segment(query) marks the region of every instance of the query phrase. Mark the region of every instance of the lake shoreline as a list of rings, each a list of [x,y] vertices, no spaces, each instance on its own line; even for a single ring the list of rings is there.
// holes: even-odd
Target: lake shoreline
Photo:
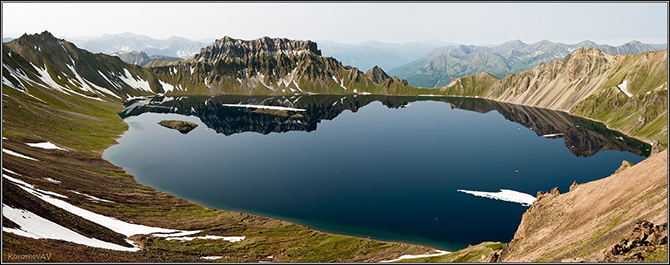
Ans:
[[[364,236],[360,236],[361,234],[359,231],[358,233],[352,232],[345,232],[347,231],[342,232],[338,231],[338,228],[328,228],[316,226],[316,227],[309,225],[310,221],[309,219],[301,219],[298,217],[292,217],[292,219],[281,218],[276,216],[283,216],[280,214],[275,213],[273,214],[259,214],[262,216],[281,219],[282,220],[288,220],[295,223],[301,224],[313,229],[325,230],[329,230],[333,233],[336,234],[353,235],[351,236],[366,237]],[[190,142],[183,142],[187,138],[182,137],[177,134],[168,132],[161,129],[156,129],[156,131],[143,131],[142,133],[147,133],[147,135],[151,135],[153,139],[153,137],[157,137],[157,132],[165,132],[165,134],[174,135],[178,138],[172,140],[166,139],[161,139],[160,143],[161,142],[166,142],[180,141],[180,152],[185,152],[189,153],[187,149],[181,149],[184,145],[189,146],[191,145]],[[173,109],[177,107],[180,109],[186,110],[191,109],[191,112],[194,111],[187,103],[183,102],[177,103],[179,96],[174,96],[170,103],[174,103],[176,105],[162,105],[156,109]],[[166,116],[162,116],[167,114],[162,112],[160,113],[155,113],[156,117],[160,117],[159,119],[172,119],[182,115],[186,115],[190,118],[186,120],[202,122],[202,121],[198,119],[198,115],[188,115],[189,111],[187,114],[173,113]],[[232,209],[225,207],[221,208],[217,206],[211,202],[207,204],[203,204],[203,202],[200,202],[201,205],[207,205],[208,207],[212,207],[216,208],[237,211],[246,212],[258,215],[258,212],[264,212],[257,210],[238,210],[245,208],[239,206],[232,207],[236,209]],[[179,197],[184,198],[188,200],[188,198],[193,198],[193,194],[189,195],[185,193],[174,190],[168,188],[162,187],[159,189],[165,191],[173,191],[169,193],[174,194]],[[205,97],[203,98],[207,98],[206,102],[209,102],[210,107],[214,103],[218,104],[221,103],[228,104],[226,101],[216,100],[218,98],[217,96],[213,97]],[[449,105],[444,103],[450,103],[450,101],[446,101],[438,100],[431,99],[430,102],[434,102],[433,105],[438,105],[444,108],[450,108]],[[386,108],[380,106],[384,105],[385,100],[377,99],[370,96],[373,100],[369,102],[376,102],[375,105],[379,105],[379,107],[377,108],[386,109]],[[194,105],[196,113],[205,113],[206,109],[201,109],[196,106],[202,106],[198,104]],[[531,191],[525,191],[531,194],[535,194],[538,190],[547,189],[547,190],[551,187],[538,187],[537,191],[534,189]],[[396,239],[385,239],[385,241],[398,242],[406,242],[414,244],[422,244],[417,242],[399,241]],[[562,112],[558,112],[551,109],[552,114],[554,112],[561,117],[565,116],[567,117],[568,115]],[[404,100],[399,101],[394,103],[388,103],[391,104],[386,106],[390,108],[395,108],[398,102],[404,102]],[[149,180],[143,180],[144,185],[148,185],[152,187],[160,187],[160,186],[151,185],[152,181],[146,182]],[[340,102],[340,98],[347,97],[342,95],[334,95],[333,100],[337,99],[336,101]],[[401,99],[409,99],[410,102],[414,102],[411,98],[418,98],[413,96],[409,97],[406,96],[402,97],[396,97]],[[166,102],[168,98],[162,98],[160,97],[156,99],[156,102]],[[224,139],[209,139],[204,141],[214,143]],[[497,102],[493,100],[484,99],[480,99],[476,102]],[[148,125],[153,126],[153,122],[151,122],[144,126],[142,126],[143,130],[147,130]],[[564,181],[566,186],[574,180],[572,179]],[[328,100],[316,100],[319,102],[323,101],[326,102],[330,102],[331,99],[328,96]],[[262,96],[254,97],[255,98],[260,98],[257,100],[264,100],[265,97]],[[363,107],[367,105],[367,103],[362,103],[362,105],[358,107],[363,110]],[[194,131],[196,135],[192,135],[192,137],[202,137],[198,135],[197,136],[198,130]],[[514,132],[516,132],[517,126],[516,122],[514,125],[509,125],[514,127]],[[146,150],[151,150],[151,148],[144,147],[140,148]],[[202,150],[203,147],[196,147],[195,150]],[[465,113],[471,113],[474,111],[467,109],[464,110],[469,110]],[[222,149],[220,148],[213,148],[217,145],[211,145],[211,148],[216,149]],[[357,102],[368,102],[365,100],[357,100]],[[217,157],[219,156],[205,155],[208,157]],[[412,107],[408,109],[411,110],[415,108],[413,103]],[[147,121],[155,119],[153,118],[146,118]],[[345,105],[353,103],[345,101]],[[617,166],[621,163],[617,161],[615,166]],[[480,115],[474,113],[469,115],[474,115],[478,116]],[[425,246],[429,246],[436,247],[433,245],[427,245],[423,244]],[[168,148],[168,150],[176,150],[173,148]],[[254,104],[252,103],[246,102],[243,100],[241,101],[250,104]],[[266,135],[267,136],[262,136],[263,138],[270,137]],[[458,250],[456,249],[445,249],[448,250]],[[309,105],[299,105],[304,107]],[[138,122],[140,120],[134,120],[134,122]],[[204,99],[198,99],[199,102]],[[207,111],[206,113],[211,113],[211,111]],[[134,132],[136,135],[140,132]],[[505,202],[500,202],[504,204],[508,204]],[[451,98],[449,97],[440,97],[443,98]],[[520,105],[518,104],[509,104],[512,105]],[[374,239],[379,237],[373,236]],[[534,139],[538,138],[530,136]],[[144,140],[140,140],[140,142],[144,142]],[[137,174],[140,172],[136,172],[133,174]],[[497,189],[489,191],[497,191]],[[440,221],[444,218],[440,217]],[[294,221],[296,220],[304,220],[302,221]],[[468,244],[460,244],[465,246]],[[124,164],[124,167],[129,166]],[[131,116],[137,115],[136,113]],[[235,100],[238,100],[236,96]],[[392,99],[390,102],[394,102]],[[382,102],[380,105],[378,102]],[[542,107],[537,109],[543,109]],[[170,115],[176,115],[174,116],[168,116]],[[210,148],[209,144],[207,148]],[[496,238],[495,240],[501,240]],[[458,98],[456,97],[450,97],[453,98]],[[255,134],[252,133],[252,135],[257,135]],[[135,139],[140,139],[139,137]],[[225,199],[221,201],[226,201]],[[282,97],[279,97],[280,100]],[[160,128],[155,126],[153,127]],[[212,128],[209,128],[210,131]],[[452,108],[455,106],[451,106]],[[219,137],[223,137],[222,135]],[[204,104],[207,105],[207,103]],[[453,190],[456,191],[456,189]],[[505,205],[503,206],[509,206]]]

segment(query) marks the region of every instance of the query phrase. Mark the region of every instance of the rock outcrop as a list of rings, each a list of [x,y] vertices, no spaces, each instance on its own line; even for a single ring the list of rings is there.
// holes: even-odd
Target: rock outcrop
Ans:
[[[199,53],[195,55],[194,60],[200,62],[215,62],[219,60],[223,60],[229,58],[234,58],[241,59],[264,54],[274,56],[278,53],[282,53],[286,55],[293,54],[310,53],[316,55],[321,56],[321,51],[317,49],[317,43],[310,41],[291,40],[284,38],[274,38],[264,37],[253,40],[244,40],[236,39],[226,36],[223,38],[217,39],[212,45],[202,48]]]
[[[663,252],[664,250],[667,256],[667,223],[657,225],[645,220],[638,220],[635,224],[632,231],[623,239],[612,247],[605,255],[605,261],[608,262],[646,261],[647,257],[654,252]],[[656,260],[652,260],[652,262],[656,262]]]
[[[382,69],[377,66],[376,66],[366,72],[365,75],[368,78],[372,81],[378,84],[381,83],[390,78],[391,77],[382,70]]]
[[[161,125],[168,128],[174,129],[178,131],[183,134],[186,134],[197,127],[198,125],[194,123],[186,121],[176,120],[163,120],[157,123]]]

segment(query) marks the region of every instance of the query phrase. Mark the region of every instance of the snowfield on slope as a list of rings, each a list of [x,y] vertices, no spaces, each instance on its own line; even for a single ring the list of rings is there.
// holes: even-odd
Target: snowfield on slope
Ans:
[[[57,207],[123,235],[127,237],[140,234],[150,234],[157,237],[164,237],[168,240],[178,240],[183,241],[195,239],[221,239],[233,242],[237,242],[246,238],[243,236],[230,236],[226,237],[209,235],[191,238],[182,236],[203,232],[201,230],[191,231],[161,228],[129,223],[110,217],[98,214],[73,205],[55,197],[66,198],[68,197],[54,192],[38,189],[33,185],[7,175],[3,174],[4,178],[14,183],[19,187],[27,192],[52,205]],[[28,211],[16,209],[12,210],[10,206],[7,212],[9,216],[5,215],[5,208],[3,204],[3,215],[16,223],[20,225],[21,229],[12,229],[3,227],[3,231],[25,236],[67,240],[68,241],[95,247],[107,248],[126,251],[137,251],[141,248],[127,238],[126,240],[135,247],[129,248],[98,240],[85,240],[86,237],[34,214]],[[74,191],[71,191],[75,193],[80,194],[100,200],[105,200]],[[2,169],[16,175],[21,175],[4,168]],[[46,227],[49,229],[43,229],[40,227]],[[23,219],[15,221],[16,218]]]

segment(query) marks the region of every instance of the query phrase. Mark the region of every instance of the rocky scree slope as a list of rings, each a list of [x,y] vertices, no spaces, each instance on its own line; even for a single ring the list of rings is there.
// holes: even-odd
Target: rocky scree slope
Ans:
[[[654,149],[653,153],[667,148],[667,99],[668,95],[667,70],[667,50],[633,55],[610,55],[594,48],[583,48],[562,60],[549,62],[517,74],[510,74],[501,79],[486,73],[455,79],[449,85],[436,89],[447,95],[478,97],[518,104],[566,111],[571,114],[589,118],[604,122],[607,126],[643,140],[653,145]]]

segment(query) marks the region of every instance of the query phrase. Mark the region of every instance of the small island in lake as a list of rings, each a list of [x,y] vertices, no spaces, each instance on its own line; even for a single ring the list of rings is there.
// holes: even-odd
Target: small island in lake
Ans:
[[[186,121],[176,120],[163,120],[157,123],[165,127],[177,130],[183,134],[185,134],[196,128],[198,125],[194,123]]]

